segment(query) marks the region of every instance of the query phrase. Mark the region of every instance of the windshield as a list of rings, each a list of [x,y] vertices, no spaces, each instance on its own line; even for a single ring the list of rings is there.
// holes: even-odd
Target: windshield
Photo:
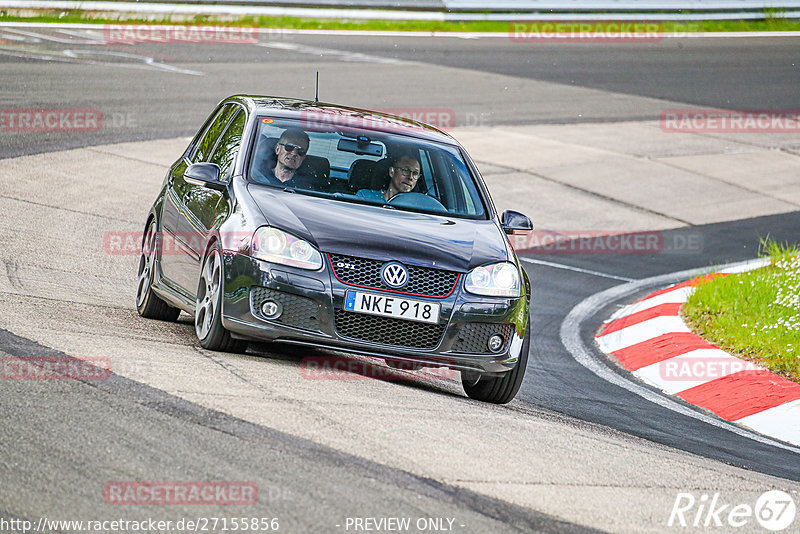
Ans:
[[[437,213],[473,218],[484,218],[486,212],[473,178],[456,147],[389,133],[330,124],[259,117],[259,127],[249,166],[249,181],[291,190],[298,193],[320,195],[338,200],[390,206],[396,209]]]

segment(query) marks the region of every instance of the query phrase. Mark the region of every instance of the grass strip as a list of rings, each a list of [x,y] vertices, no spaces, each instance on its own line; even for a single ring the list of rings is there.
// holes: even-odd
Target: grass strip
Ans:
[[[800,246],[765,242],[761,245],[771,259],[771,265],[750,272],[719,277],[701,284],[682,308],[684,318],[693,331],[729,353],[767,368],[779,375],[800,383]]]
[[[0,9],[0,22],[72,23],[121,24],[217,25],[224,26],[293,29],[382,31],[463,32],[485,32],[508,33],[513,31],[512,23],[499,21],[475,21],[455,22],[439,21],[335,19],[288,17],[208,15],[190,16],[177,14],[173,15],[148,15],[125,13],[113,14],[79,10],[22,10],[16,9]],[[649,21],[659,25],[659,31],[683,33],[692,32],[749,32],[800,31],[800,20],[786,19],[777,14],[765,13],[765,18],[760,20],[700,21],[695,22]],[[570,24],[569,22],[541,21],[525,21],[528,28],[538,28],[543,31],[546,24]],[[603,28],[603,21],[597,21],[598,27]],[[602,29],[612,34],[614,29]]]

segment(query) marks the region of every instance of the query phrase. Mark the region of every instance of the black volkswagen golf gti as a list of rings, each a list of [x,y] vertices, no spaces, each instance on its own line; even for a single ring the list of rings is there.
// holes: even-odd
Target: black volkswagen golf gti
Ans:
[[[530,283],[507,239],[507,234],[532,229],[528,217],[509,210],[498,216],[473,161],[452,137],[430,126],[391,115],[295,99],[233,95],[217,107],[181,156],[171,167],[146,221],[138,270],[137,309],[143,317],[175,321],[182,309],[193,316],[199,342],[206,349],[236,352],[246,351],[248,341],[273,341],[352,352],[384,358],[389,366],[446,367],[460,371],[465,392],[471,398],[502,404],[514,398],[524,377],[530,342],[529,320]]]

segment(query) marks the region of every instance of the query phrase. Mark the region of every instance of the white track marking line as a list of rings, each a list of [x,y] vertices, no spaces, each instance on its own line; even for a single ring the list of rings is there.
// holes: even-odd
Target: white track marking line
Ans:
[[[164,71],[197,76],[204,76],[204,72],[194,71],[156,62],[155,58],[144,56],[134,56],[143,61],[140,63],[130,63],[116,62],[79,58],[77,54],[83,52],[87,53],[113,55],[109,52],[69,50],[62,51],[63,56],[56,56],[48,54],[43,54],[18,52],[0,48],[0,55],[44,61],[86,65],[95,65],[113,67],[155,70]],[[113,53],[119,55],[123,53]]]
[[[108,43],[105,38],[96,34],[96,32],[82,30],[62,29],[57,30],[63,34],[86,40],[88,44],[93,44],[104,45]]]
[[[0,42],[10,42],[11,44],[26,43],[41,43],[41,39],[22,35],[19,31],[5,29],[0,35]]]
[[[606,278],[628,282],[634,282],[636,279],[624,277],[580,268],[546,261],[533,259],[525,257],[520,257],[519,260],[529,263],[578,272]]]
[[[81,44],[92,45],[105,44],[105,42],[94,39],[88,39],[84,37],[74,38],[70,39],[66,38],[62,38],[42,33],[17,29],[10,29],[7,30],[24,36],[31,37],[44,41],[49,41],[62,44],[66,44],[81,45]],[[65,30],[59,30],[63,33],[67,33]]]
[[[140,66],[150,67],[156,70],[160,70],[203,77],[204,73],[157,62],[155,58],[143,55],[105,50],[99,50],[95,49],[89,50],[70,50],[62,50],[65,56],[73,58],[90,55],[109,56],[140,60],[141,62]],[[115,66],[129,66],[130,64],[110,62],[99,62],[104,65]]]
[[[595,357],[581,339],[581,325],[600,308],[610,301],[625,298],[649,286],[666,285],[679,282],[709,272],[706,268],[688,270],[649,278],[614,287],[591,296],[574,307],[563,321],[560,330],[560,338],[567,350],[578,363],[600,378],[639,396],[646,400],[677,413],[703,422],[757,442],[800,454],[800,448],[780,442],[688,407],[662,394],[636,383],[613,371]],[[741,263],[717,267],[723,269],[741,265]]]
[[[94,49],[90,50],[62,50],[62,52],[66,58],[70,58],[78,61],[72,61],[45,53],[7,51],[2,54],[9,56],[50,61],[116,66],[130,69],[132,65],[113,62],[106,62],[94,60],[83,60],[78,56],[98,55],[114,56],[140,60],[141,64],[132,67],[137,68],[151,68],[159,70],[197,76],[202,76],[204,73],[157,62],[153,57],[127,53]],[[41,33],[16,29],[7,29],[15,34],[40,42],[44,40],[62,44],[81,45],[102,45],[106,44],[104,39],[93,37],[82,36],[76,32],[60,28],[59,32],[77,37],[77,39],[67,39]]]
[[[377,63],[399,65],[404,65],[413,64],[413,62],[396,59],[370,55],[356,52],[317,47],[293,43],[279,42],[264,42],[255,44],[261,47],[284,50],[316,56],[327,56],[339,59],[346,62],[356,62]]]
[[[26,59],[33,59],[37,60],[76,64],[84,64],[103,65],[103,62],[58,56],[43,54],[17,52],[6,50],[0,48],[0,55],[15,57]],[[135,67],[141,68],[140,64]]]

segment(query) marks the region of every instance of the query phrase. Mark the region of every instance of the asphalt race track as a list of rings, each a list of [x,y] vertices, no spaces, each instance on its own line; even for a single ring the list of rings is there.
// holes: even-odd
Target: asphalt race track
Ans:
[[[571,138],[599,155],[602,144],[624,144],[668,108],[800,109],[800,38],[672,39],[646,44],[516,43],[505,37],[485,39],[266,34],[253,44],[102,44],[103,32],[4,27],[0,29],[0,106],[4,112],[37,108],[97,110],[104,125],[91,131],[27,132],[0,127],[0,261],[0,356],[85,356],[110,358],[114,375],[102,381],[1,381],[0,519],[164,519],[237,516],[278,518],[283,532],[353,532],[352,518],[442,519],[455,532],[662,532],[678,493],[720,494],[725,503],[752,503],[767,489],[799,490],[800,451],[668,410],[599,378],[576,361],[562,343],[561,328],[576,328],[588,347],[601,322],[625,302],[608,302],[578,325],[564,322],[582,300],[619,284],[756,257],[760,238],[798,241],[800,197],[769,196],[769,178],[755,173],[746,193],[759,192],[759,200],[735,209],[681,209],[693,195],[678,188],[658,207],[644,199],[653,183],[644,176],[600,189],[513,159]],[[688,251],[650,254],[551,254],[533,250],[524,252],[533,286],[533,339],[526,379],[515,402],[499,408],[466,400],[457,378],[429,381],[404,378],[306,381],[298,370],[305,352],[262,345],[241,356],[200,350],[188,316],[171,325],[138,318],[134,305],[135,257],[107,254],[101,242],[108,231],[139,231],[166,169],[219,100],[233,93],[270,94],[313,98],[316,71],[320,71],[320,100],[362,107],[428,113],[446,120],[476,159],[490,186],[512,180],[519,205],[543,228],[658,230],[667,243],[693,236],[702,246]],[[103,488],[116,481],[222,481],[247,481],[259,487],[259,502],[246,506],[118,506],[104,498]],[[796,134],[697,136],[727,154],[767,154],[795,169],[800,142]],[[660,157],[704,157],[709,150],[661,135],[634,163],[649,164]],[[645,283],[631,301],[659,286]],[[496,203],[514,202],[498,188]],[[758,531],[755,519],[738,532]]]

